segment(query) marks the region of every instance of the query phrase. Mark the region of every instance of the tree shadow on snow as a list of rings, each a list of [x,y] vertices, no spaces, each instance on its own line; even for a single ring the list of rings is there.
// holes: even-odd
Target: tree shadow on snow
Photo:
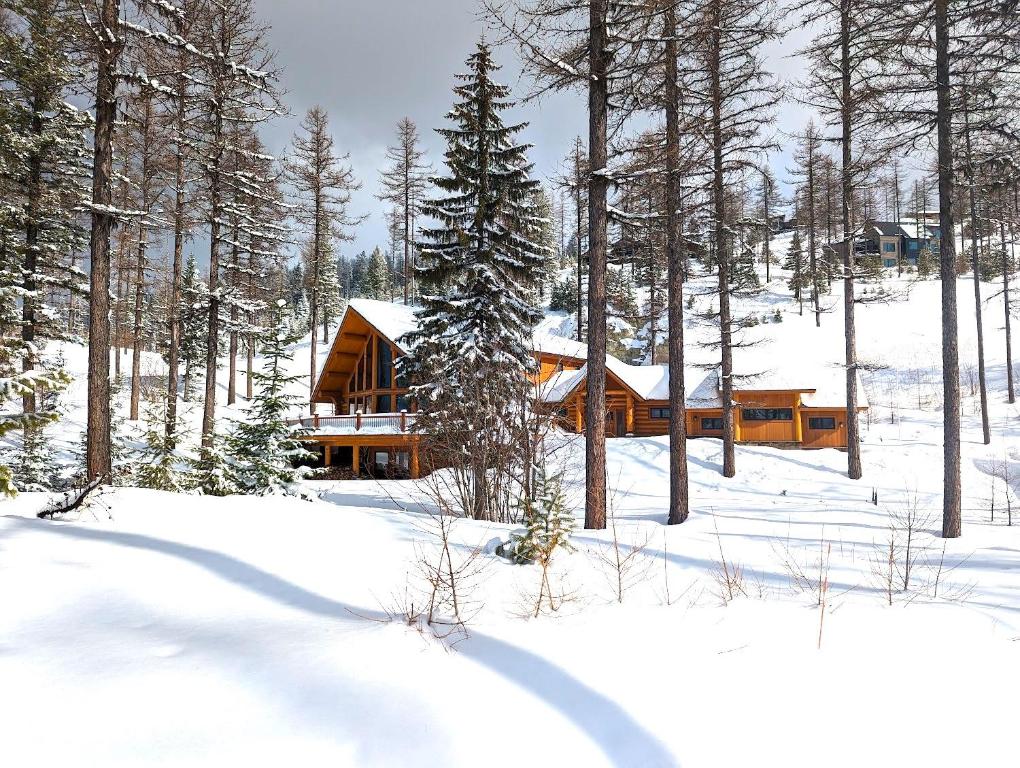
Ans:
[[[615,765],[672,766],[678,763],[666,747],[618,704],[540,656],[499,639],[472,631],[470,637],[457,645],[458,652],[495,672],[556,708],[586,734]],[[368,620],[388,621],[389,617],[381,611],[356,607],[322,596],[257,567],[217,551],[134,533],[86,528],[71,524],[14,518],[16,525],[71,538],[108,543],[157,553],[185,560],[224,580],[278,603],[310,614],[352,622]]]

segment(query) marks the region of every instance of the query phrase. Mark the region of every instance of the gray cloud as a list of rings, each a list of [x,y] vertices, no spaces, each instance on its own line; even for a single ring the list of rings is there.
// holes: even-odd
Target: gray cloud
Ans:
[[[484,29],[473,0],[257,0],[258,13],[271,26],[270,41],[283,71],[281,80],[292,115],[269,126],[263,135],[273,152],[283,153],[305,110],[318,103],[328,110],[338,150],[350,153],[353,168],[363,187],[353,198],[353,213],[369,216],[342,250],[352,253],[386,243],[383,204],[374,199],[385,148],[392,141],[396,121],[406,115],[417,123],[434,166],[441,167],[442,142],[432,129],[442,126],[452,99],[453,74],[463,70],[463,63]],[[530,155],[539,176],[553,175],[573,136],[587,133],[585,102],[581,95],[559,94],[518,108],[512,117],[531,123],[523,139],[535,145]],[[803,28],[768,53],[771,67],[783,78],[795,77],[801,70],[801,63],[788,57],[806,36]],[[504,66],[503,79],[521,96],[526,89],[514,51],[501,50],[497,57]],[[795,131],[807,117],[803,108],[787,103],[779,109],[778,129]],[[786,157],[775,158],[773,165],[781,178],[785,175]]]

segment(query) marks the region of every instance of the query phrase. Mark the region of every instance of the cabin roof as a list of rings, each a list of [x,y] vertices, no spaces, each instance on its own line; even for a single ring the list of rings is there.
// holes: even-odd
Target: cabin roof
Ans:
[[[783,354],[777,357],[774,344],[734,349],[735,391],[742,392],[794,391],[802,393],[802,402],[806,407],[831,408],[845,407],[845,375],[842,366],[807,362],[804,355],[788,358],[785,366],[773,368],[775,361],[784,359]],[[355,360],[352,350],[364,341],[364,333],[374,329],[389,339],[405,354],[410,348],[403,336],[417,328],[416,306],[365,299],[353,299],[348,304],[316,386],[315,395],[327,383],[331,390],[352,371]],[[538,330],[533,338],[533,350],[541,354],[581,362],[579,369],[558,371],[540,386],[539,398],[548,403],[563,402],[586,381],[588,346],[580,341]],[[631,365],[607,354],[607,371],[638,399],[650,401],[666,401],[669,397],[669,371],[667,365]],[[690,366],[685,371],[685,390],[689,408],[720,408],[719,371]],[[862,407],[867,407],[866,396],[859,380],[858,389]]]

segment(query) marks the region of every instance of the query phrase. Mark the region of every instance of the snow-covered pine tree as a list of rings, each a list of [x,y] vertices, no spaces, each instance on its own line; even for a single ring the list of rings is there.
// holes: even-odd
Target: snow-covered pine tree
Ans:
[[[519,509],[520,518],[526,528],[523,534],[512,535],[508,555],[517,563],[548,562],[558,547],[570,551],[569,536],[574,528],[574,518],[567,508],[561,474],[549,475],[543,460],[535,469],[532,494],[521,499]]]
[[[209,230],[209,300],[202,430],[202,444],[208,448],[215,439],[216,383],[219,345],[221,339],[224,287],[221,283],[222,258],[239,238],[250,239],[252,222],[246,215],[251,209],[243,197],[259,193],[258,180],[252,173],[264,153],[248,140],[260,124],[277,116],[281,111],[280,98],[274,84],[274,55],[267,44],[268,28],[258,20],[253,0],[221,0],[211,5],[195,31],[199,48],[217,53],[199,58],[201,72],[195,76],[204,85],[199,95],[201,107],[191,125],[196,156],[200,157],[204,178],[205,217]],[[236,209],[240,214],[234,222],[230,219]]]
[[[208,292],[204,282],[199,275],[196,261],[193,253],[188,258],[182,277],[181,290],[182,303],[179,310],[180,338],[180,355],[185,367],[183,387],[183,401],[190,401],[193,391],[196,377],[201,378],[206,354],[207,334],[206,328],[208,315]]]
[[[532,332],[538,318],[534,292],[543,264],[544,248],[535,242],[542,226],[534,205],[538,182],[529,178],[532,167],[526,156],[528,145],[514,144],[514,138],[526,124],[506,125],[501,114],[510,107],[509,88],[490,79],[497,69],[487,43],[479,42],[454,90],[457,100],[448,115],[454,126],[438,130],[447,143],[445,160],[449,174],[432,180],[444,196],[428,200],[423,209],[438,225],[424,230],[418,273],[422,292],[418,330],[409,337],[413,350],[402,366],[420,410],[415,424],[453,455],[464,457],[462,470],[472,491],[462,511],[478,519],[491,519],[505,499],[496,499],[493,489],[507,485],[491,481],[490,472],[505,477],[516,470],[509,464],[514,455],[513,409],[527,406],[530,373],[533,369]],[[515,468],[522,475],[527,466]]]
[[[159,399],[147,403],[144,413],[145,427],[143,437],[144,447],[134,452],[135,476],[137,484],[141,487],[180,493],[189,490],[191,486],[190,465],[188,459],[180,450],[182,431],[177,431],[169,437],[166,433],[166,423],[167,397],[163,392]]]
[[[256,393],[244,420],[237,422],[228,442],[232,464],[232,475],[241,492],[254,495],[297,494],[296,481],[304,474],[294,466],[296,462],[311,456],[300,439],[304,431],[301,427],[288,425],[286,417],[303,399],[291,393],[292,386],[302,378],[286,372],[288,362],[292,361],[292,353],[287,347],[297,339],[289,333],[284,311],[285,301],[281,299],[277,303],[273,318],[272,330],[264,335],[261,345],[265,361],[262,371],[255,373]]]
[[[401,266],[404,304],[413,303],[414,295],[413,279],[415,224],[420,202],[426,191],[432,170],[426,159],[424,150],[420,148],[417,128],[414,122],[405,116],[397,123],[397,143],[387,148],[386,157],[389,164],[382,172],[380,180],[383,189],[378,199],[393,203],[391,229],[397,236],[395,245],[402,245]]]
[[[6,374],[0,377],[0,404],[7,404],[30,393],[34,394],[42,390],[57,391],[64,388],[69,380],[63,371],[49,371],[39,366],[32,370]],[[0,415],[0,439],[13,431],[20,430],[29,434],[38,433],[41,427],[57,418],[56,410],[46,410],[30,413],[8,407]],[[14,481],[11,468],[5,464],[0,464],[0,494],[7,496],[14,496],[18,489]]]
[[[215,496],[226,496],[236,494],[241,492],[234,479],[233,466],[224,445],[228,439],[218,432],[213,434],[211,441],[199,448],[199,454],[193,465],[193,474],[195,487],[204,495]]]
[[[345,238],[347,229],[358,221],[348,210],[352,192],[360,187],[348,162],[349,155],[337,155],[334,150],[334,140],[330,132],[327,112],[317,104],[309,110],[301,124],[301,131],[293,137],[293,154],[286,166],[289,181],[294,193],[294,216],[298,225],[310,241],[305,272],[306,285],[309,296],[311,330],[309,392],[314,388],[317,377],[317,329],[321,319],[323,270],[328,269],[333,257],[329,245],[331,238]],[[310,410],[314,414],[316,403],[309,401]]]
[[[12,286],[16,284],[20,311],[16,331],[22,342],[19,352],[21,370],[28,372],[39,366],[42,349],[48,340],[67,338],[68,320],[46,302],[56,296],[66,297],[70,291],[81,292],[86,275],[68,262],[70,254],[85,249],[85,233],[79,210],[88,195],[86,182],[89,163],[85,134],[90,124],[88,115],[67,103],[76,76],[77,7],[60,0],[13,0],[5,5],[8,20],[0,36],[0,111],[4,128],[0,143],[0,168],[4,201],[0,206],[0,229],[4,230],[3,265]],[[22,407],[29,414],[37,408],[35,392],[30,389],[23,394]],[[26,434],[29,445],[38,442]]]
[[[798,303],[801,316],[803,314],[804,292],[811,284],[810,276],[805,269],[804,255],[799,231],[795,230],[782,267],[792,273],[787,285],[793,293],[794,298]]]
[[[368,298],[383,300],[388,300],[391,288],[391,277],[388,264],[384,255],[377,246],[370,255],[367,269],[362,286],[361,295]]]

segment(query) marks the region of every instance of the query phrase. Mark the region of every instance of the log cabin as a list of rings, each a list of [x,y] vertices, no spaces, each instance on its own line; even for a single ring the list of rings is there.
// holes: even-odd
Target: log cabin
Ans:
[[[428,453],[422,442],[426,437],[414,431],[415,410],[395,365],[399,357],[408,353],[403,336],[417,327],[413,307],[356,298],[347,307],[312,392],[312,403],[330,408],[331,414],[312,413],[298,421],[310,431],[305,439],[319,454],[322,466],[344,469],[357,476],[417,478],[430,467]],[[792,371],[757,370],[749,357],[735,380],[735,436],[738,443],[761,443],[800,448],[846,448],[844,369],[800,364]],[[611,437],[668,435],[670,414],[668,366],[631,366],[610,355],[607,359],[606,434]],[[581,434],[584,429],[587,364],[587,345],[564,337],[538,332],[534,334],[536,402],[566,430]],[[718,372],[692,368],[685,372],[687,433],[691,437],[722,437],[722,411]],[[859,384],[862,411],[868,409],[863,387]]]

